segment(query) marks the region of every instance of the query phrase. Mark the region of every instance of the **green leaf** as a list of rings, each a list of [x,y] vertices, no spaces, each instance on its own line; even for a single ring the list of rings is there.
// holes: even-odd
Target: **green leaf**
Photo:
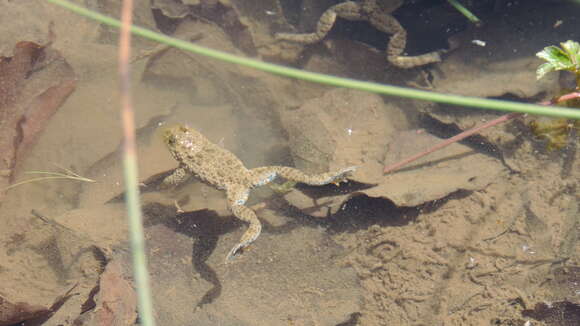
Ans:
[[[569,57],[574,56],[580,51],[580,45],[579,43],[574,41],[569,40],[561,44],[561,45],[565,52],[566,51]]]
[[[536,72],[536,76],[538,80],[548,73],[555,70],[554,66],[552,64],[548,63],[544,63],[537,68]]]
[[[554,46],[548,46],[541,51],[536,54],[536,56],[546,61],[550,64],[554,66],[554,69],[558,70],[562,70],[567,69],[572,66],[572,63],[566,52],[558,47]]]
[[[572,56],[573,62],[574,62],[576,66],[576,68],[577,72],[580,68],[580,52],[576,53],[575,53],[573,57]]]
[[[570,40],[563,43],[561,43],[562,48],[567,52],[568,56],[572,62],[574,66],[568,69],[576,73],[580,70],[580,43],[573,41]]]

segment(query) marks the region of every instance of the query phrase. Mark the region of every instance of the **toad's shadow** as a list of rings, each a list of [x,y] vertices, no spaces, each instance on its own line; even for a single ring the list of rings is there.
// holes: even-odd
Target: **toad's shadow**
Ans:
[[[215,271],[207,264],[207,260],[213,252],[215,250],[219,236],[229,233],[241,226],[242,222],[235,219],[225,219],[220,217],[212,210],[204,209],[190,212],[178,213],[174,207],[163,205],[159,203],[148,203],[143,207],[143,211],[147,218],[145,223],[145,227],[150,227],[155,225],[162,224],[175,232],[180,233],[188,237],[193,239],[192,253],[191,258],[192,267],[202,278],[213,286],[199,301],[195,307],[199,307],[212,302],[221,295],[222,286]]]
[[[267,200],[267,206],[288,218],[287,222],[275,227],[262,218],[262,233],[269,234],[286,234],[299,227],[325,228],[329,233],[335,233],[354,232],[372,225],[391,226],[400,226],[405,225],[413,221],[420,210],[427,207],[400,208],[396,206],[389,200],[370,198],[364,195],[357,195],[357,190],[367,186],[350,182],[346,185],[342,185],[340,189],[336,187],[319,187],[299,185],[295,189],[316,198],[318,193],[330,194],[345,191],[353,194],[352,198],[348,200],[348,209],[340,209],[337,213],[324,218],[313,217],[291,205],[282,196],[273,196]],[[144,204],[143,211],[146,217],[145,227],[150,227],[154,225],[162,224],[174,231],[193,239],[192,254],[191,259],[193,269],[205,280],[214,286],[198,301],[196,308],[214,302],[221,294],[222,286],[216,272],[206,262],[214,251],[220,236],[241,228],[247,227],[245,223],[233,217],[225,218],[208,209],[179,213],[174,205],[165,205],[155,202]],[[166,171],[150,178],[141,185],[141,192],[158,191],[159,182],[172,172]],[[121,194],[108,202],[118,201],[123,198]]]
[[[150,227],[154,225],[162,224],[175,232],[182,234],[193,239],[192,253],[191,260],[194,271],[198,272],[202,278],[213,286],[201,299],[196,306],[199,307],[211,303],[221,295],[222,286],[215,271],[207,263],[208,259],[214,251],[220,236],[234,231],[240,228],[246,227],[246,224],[239,220],[234,218],[225,218],[219,215],[214,211],[206,209],[181,213],[176,212],[175,206],[168,206],[158,203],[148,203],[143,208],[144,214],[147,218],[145,223],[145,227]],[[290,221],[284,225],[275,227],[262,220],[262,232],[275,234],[286,233],[302,225],[299,221],[295,220]]]
[[[172,205],[165,205],[158,203],[148,203],[142,208],[147,218],[144,226],[149,227],[155,225],[162,224],[174,231],[193,239],[191,259],[193,270],[213,286],[199,301],[195,307],[199,307],[214,302],[221,294],[222,286],[216,272],[207,264],[207,260],[215,250],[219,237],[238,229],[247,227],[245,223],[233,217],[227,218],[220,216],[214,211],[206,209],[181,213],[176,212],[176,208]],[[413,218],[409,219],[408,209],[401,209],[383,200],[379,201],[356,197],[351,199],[357,203],[350,207],[367,207],[356,214],[344,211],[326,218],[315,218],[304,213],[290,205],[280,197],[274,197],[268,200],[268,205],[288,218],[287,222],[282,225],[274,226],[260,218],[263,234],[286,234],[299,227],[325,228],[329,233],[353,232],[375,224],[398,226],[409,223]],[[369,210],[382,212],[381,216],[388,212],[389,218],[379,221],[375,214],[369,214]]]

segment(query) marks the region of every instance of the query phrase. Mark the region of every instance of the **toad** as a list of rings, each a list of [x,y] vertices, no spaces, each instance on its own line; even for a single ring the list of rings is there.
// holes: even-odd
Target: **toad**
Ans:
[[[291,33],[278,33],[274,36],[277,40],[281,40],[306,44],[311,44],[319,42],[326,36],[333,26],[337,17],[352,21],[367,21],[375,28],[385,33],[392,35],[388,43],[386,51],[388,61],[395,66],[402,68],[411,68],[441,61],[441,54],[447,50],[439,50],[416,56],[408,56],[402,55],[406,46],[407,34],[404,28],[392,14],[397,9],[402,5],[403,0],[384,0],[379,3],[375,0],[362,0],[360,1],[348,1],[337,4],[331,7],[324,12],[320,18],[317,25],[316,31],[312,33],[297,34]]]
[[[261,231],[261,224],[254,211],[245,205],[252,188],[270,183],[277,177],[310,185],[324,185],[332,183],[337,184],[345,179],[348,174],[354,171],[357,167],[348,167],[339,171],[312,175],[308,175],[297,169],[283,166],[271,166],[249,169],[231,152],[213,143],[196,130],[182,125],[178,125],[165,131],[164,140],[171,154],[179,164],[172,174],[163,180],[163,186],[181,184],[188,176],[193,175],[205,183],[226,193],[228,207],[237,218],[249,224],[248,228],[241,238],[240,242],[231,249],[226,258],[226,263],[236,256],[245,248],[258,238]]]

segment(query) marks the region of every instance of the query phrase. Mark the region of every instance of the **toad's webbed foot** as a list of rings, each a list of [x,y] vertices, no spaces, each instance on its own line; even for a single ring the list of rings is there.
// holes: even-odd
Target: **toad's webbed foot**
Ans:
[[[234,206],[230,208],[235,216],[244,221],[249,223],[248,229],[246,231],[242,236],[238,244],[231,249],[226,257],[226,262],[230,261],[241,253],[241,250],[248,246],[257,239],[261,232],[261,224],[253,210],[245,206]]]

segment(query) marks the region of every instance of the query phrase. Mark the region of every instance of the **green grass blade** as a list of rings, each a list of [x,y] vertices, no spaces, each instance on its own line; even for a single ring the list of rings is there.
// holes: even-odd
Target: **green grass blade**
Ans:
[[[450,5],[451,5],[462,14],[469,20],[476,25],[481,23],[478,17],[476,16],[470,11],[458,2],[459,1],[453,0],[447,0]]]

